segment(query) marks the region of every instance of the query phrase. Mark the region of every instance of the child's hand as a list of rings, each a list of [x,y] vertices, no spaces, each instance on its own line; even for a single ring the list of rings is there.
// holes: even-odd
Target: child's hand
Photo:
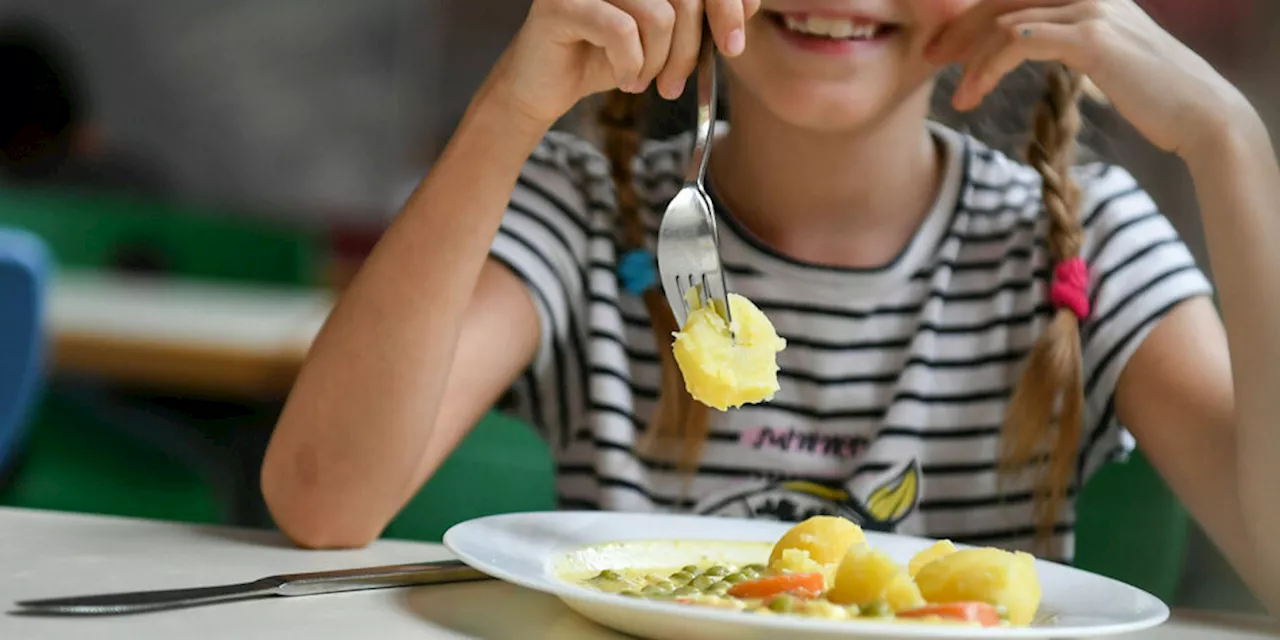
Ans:
[[[1246,102],[1236,89],[1199,56],[1170,35],[1131,0],[982,0],[947,26],[932,42],[925,53],[936,63],[962,62],[965,74],[953,98],[956,109],[975,109],[1004,76],[1026,61],[1058,61],[1088,76],[1121,114],[1151,142],[1165,151],[1183,152],[1206,137],[1215,135]]]
[[[661,95],[670,99],[678,98],[695,67],[702,40],[704,14],[708,19],[719,50],[727,56],[738,56],[745,44],[745,21],[759,8],[759,0],[534,0],[524,25],[496,67],[491,86],[526,116],[549,125],[587,95],[615,88],[637,93],[656,80]]]

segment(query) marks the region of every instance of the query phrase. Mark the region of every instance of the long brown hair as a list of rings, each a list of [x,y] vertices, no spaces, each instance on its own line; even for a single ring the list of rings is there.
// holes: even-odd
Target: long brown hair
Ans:
[[[1046,455],[1048,459],[1035,483],[1034,505],[1037,524],[1036,539],[1040,546],[1052,539],[1057,518],[1073,476],[1081,435],[1084,405],[1080,332],[1080,320],[1071,309],[1059,308],[1032,348],[1009,404],[1002,431],[1001,471],[1005,477],[1019,474]],[[1027,160],[1042,178],[1042,204],[1048,223],[1047,244],[1052,266],[1079,256],[1083,234],[1079,214],[1080,191],[1071,176],[1080,126],[1079,100],[1085,86],[1083,77],[1056,63],[1046,68],[1046,92],[1036,109],[1033,121],[1033,138],[1026,151]]]
[[[708,429],[709,408],[693,399],[687,391],[672,348],[673,334],[680,329],[662,291],[655,287],[643,293],[643,300],[649,313],[653,335],[661,365],[661,384],[656,408],[647,426],[641,448],[646,455],[675,459],[676,466],[690,477],[697,466]],[[639,196],[633,178],[633,164],[637,158],[642,134],[640,123],[645,104],[645,95],[614,91],[605,96],[598,119],[604,138],[604,149],[610,163],[615,190],[623,251],[647,248],[647,233]]]
[[[1035,481],[1036,544],[1048,544],[1072,475],[1080,438],[1083,403],[1079,322],[1070,310],[1060,309],[1032,349],[1008,407],[1003,431],[1000,466],[1003,477],[1019,474],[1050,451],[1048,464]],[[1050,258],[1056,263],[1078,256],[1083,236],[1078,215],[1079,191],[1071,176],[1080,124],[1078,104],[1084,80],[1057,64],[1046,69],[1046,91],[1035,110],[1031,143],[1026,150],[1027,160],[1043,179],[1042,200],[1049,221],[1048,240]],[[643,293],[661,363],[661,390],[641,448],[649,455],[676,458],[679,469],[691,473],[696,468],[708,429],[709,409],[689,396],[671,348],[672,334],[679,329],[662,293],[655,288]],[[623,250],[646,247],[647,238],[640,198],[632,178],[641,139],[640,123],[645,97],[614,90],[605,97],[598,117],[615,187]]]

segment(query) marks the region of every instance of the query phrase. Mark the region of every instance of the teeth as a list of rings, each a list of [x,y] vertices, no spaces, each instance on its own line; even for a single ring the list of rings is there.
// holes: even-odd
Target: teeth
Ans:
[[[784,15],[784,24],[790,30],[806,34],[838,39],[871,39],[880,31],[876,23],[856,22],[851,19],[831,18],[815,16],[808,16],[801,18],[789,15]]]

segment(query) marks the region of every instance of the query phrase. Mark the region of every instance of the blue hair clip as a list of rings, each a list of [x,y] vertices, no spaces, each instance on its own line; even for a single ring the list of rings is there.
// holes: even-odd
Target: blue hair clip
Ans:
[[[657,284],[658,280],[656,265],[656,259],[653,253],[646,249],[633,249],[625,253],[618,262],[617,271],[620,280],[624,288],[633,295],[640,296]]]

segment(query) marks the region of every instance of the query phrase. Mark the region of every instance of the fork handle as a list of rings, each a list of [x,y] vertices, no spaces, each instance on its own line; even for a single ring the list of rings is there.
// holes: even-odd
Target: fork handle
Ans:
[[[702,38],[696,77],[697,108],[697,128],[691,161],[686,178],[686,183],[703,187],[709,156],[709,151],[713,141],[716,118],[717,95],[716,68],[716,47],[709,23],[704,20]]]

